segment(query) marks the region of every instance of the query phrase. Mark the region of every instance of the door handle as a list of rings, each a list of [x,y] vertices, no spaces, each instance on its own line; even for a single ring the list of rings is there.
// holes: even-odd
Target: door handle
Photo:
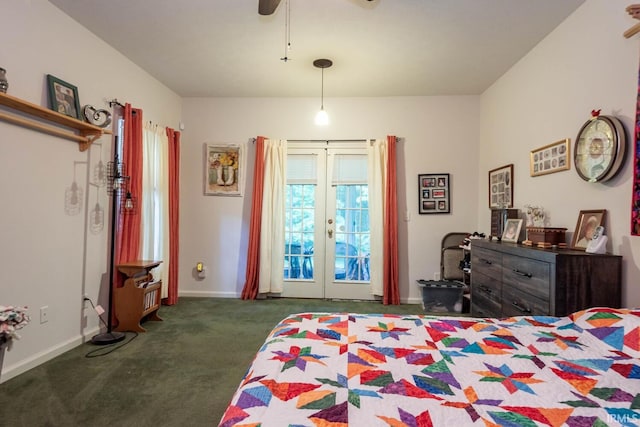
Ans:
[[[331,238],[332,238],[333,233],[333,229],[328,229],[328,237]]]

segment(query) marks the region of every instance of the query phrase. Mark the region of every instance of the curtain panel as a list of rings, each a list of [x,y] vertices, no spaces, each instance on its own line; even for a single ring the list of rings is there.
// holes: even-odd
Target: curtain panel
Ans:
[[[398,255],[397,192],[396,143],[398,139],[394,136],[387,136],[387,158],[385,184],[384,221],[384,258],[383,281],[384,285],[383,304],[387,305],[392,304],[396,305],[400,304],[399,286]]]
[[[143,145],[142,191],[139,197],[139,213],[141,220],[140,259],[151,260],[161,260],[162,262],[154,271],[154,279],[162,281],[161,298],[165,299],[168,295],[168,267],[171,263],[169,247],[170,240],[169,229],[169,145],[166,129],[147,121],[143,130]]]
[[[247,261],[245,282],[241,297],[243,299],[256,299],[258,294],[260,262],[260,243],[262,211],[263,188],[264,172],[264,137],[258,136],[256,140],[256,147],[254,165],[254,174],[252,186],[253,190],[252,197],[252,205],[248,246],[246,261]]]
[[[179,224],[180,162],[180,145],[181,133],[171,128],[166,128],[168,140],[169,158],[169,254],[170,262],[168,266],[168,295],[164,303],[167,305],[172,305],[178,303],[178,277],[179,255]]]
[[[133,108],[128,102],[124,109],[124,136],[122,143],[122,161],[126,167],[125,174],[130,177],[129,182],[129,189],[134,197],[140,197],[142,190],[142,147],[143,113],[141,109]],[[140,239],[140,215],[118,215],[118,228],[116,234],[116,264],[137,259],[139,255]],[[114,277],[119,277],[116,273]]]

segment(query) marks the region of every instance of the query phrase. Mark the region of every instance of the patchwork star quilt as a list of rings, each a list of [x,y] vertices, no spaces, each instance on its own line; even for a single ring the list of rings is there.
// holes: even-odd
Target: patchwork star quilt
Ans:
[[[290,315],[274,328],[257,354],[220,422],[219,426],[296,426],[408,426],[636,426],[640,425],[640,310],[593,308],[564,317],[537,316],[488,319],[418,315],[307,313]]]

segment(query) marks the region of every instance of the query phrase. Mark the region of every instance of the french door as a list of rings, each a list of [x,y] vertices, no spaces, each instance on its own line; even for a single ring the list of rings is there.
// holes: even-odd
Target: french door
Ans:
[[[338,144],[313,142],[304,147],[299,145],[288,148],[285,223],[284,288],[282,296],[289,297],[350,299],[373,299],[370,283],[370,247],[369,194],[367,182],[367,153],[363,144]]]

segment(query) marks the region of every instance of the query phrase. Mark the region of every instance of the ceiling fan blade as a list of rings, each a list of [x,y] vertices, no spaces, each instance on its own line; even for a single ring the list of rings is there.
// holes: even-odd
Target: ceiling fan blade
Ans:
[[[258,11],[260,15],[270,15],[274,13],[276,9],[280,2],[280,0],[259,0],[259,6]]]

